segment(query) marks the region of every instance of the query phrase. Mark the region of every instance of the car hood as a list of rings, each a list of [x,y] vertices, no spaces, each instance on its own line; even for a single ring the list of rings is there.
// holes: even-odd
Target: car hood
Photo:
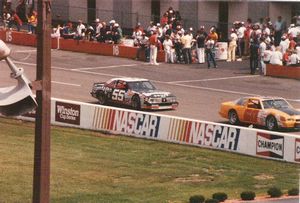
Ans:
[[[143,95],[147,97],[162,97],[175,96],[173,95],[169,92],[157,90],[154,91],[152,90],[148,91],[146,91],[142,92]]]
[[[289,108],[277,108],[277,110],[281,111],[291,116],[300,115],[300,111],[292,108],[287,107]]]

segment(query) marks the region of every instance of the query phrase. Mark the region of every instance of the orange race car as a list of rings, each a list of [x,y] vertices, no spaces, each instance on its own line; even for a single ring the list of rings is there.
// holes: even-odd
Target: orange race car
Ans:
[[[294,109],[285,99],[277,97],[266,97],[256,96],[254,97],[244,97],[234,101],[226,102],[222,103],[219,113],[222,117],[229,119],[229,124],[238,124],[239,122],[252,124],[256,125],[265,126],[269,130],[275,130],[279,128],[300,128],[300,110]]]

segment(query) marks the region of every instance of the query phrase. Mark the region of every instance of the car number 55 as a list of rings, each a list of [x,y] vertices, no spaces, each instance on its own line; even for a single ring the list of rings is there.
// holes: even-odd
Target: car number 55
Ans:
[[[125,90],[123,90],[115,89],[112,94],[112,100],[123,101],[125,96]]]

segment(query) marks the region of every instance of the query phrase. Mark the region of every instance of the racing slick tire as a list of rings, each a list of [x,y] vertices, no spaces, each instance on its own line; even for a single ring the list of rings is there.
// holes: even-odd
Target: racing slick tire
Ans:
[[[104,94],[102,93],[100,93],[97,97],[100,105],[105,105],[107,101],[107,100]]]
[[[236,111],[232,109],[233,110],[230,110],[228,114],[229,122],[230,124],[235,125],[239,124],[240,121],[239,120],[238,115]]]
[[[141,108],[140,98],[137,96],[133,96],[132,101],[132,108],[136,110],[140,110]]]
[[[267,129],[271,131],[273,131],[277,129],[278,127],[277,121],[275,117],[271,115],[267,117],[266,120],[266,124],[265,124]]]

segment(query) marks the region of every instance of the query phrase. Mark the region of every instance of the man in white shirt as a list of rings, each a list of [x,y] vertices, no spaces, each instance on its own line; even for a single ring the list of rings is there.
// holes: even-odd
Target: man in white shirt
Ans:
[[[291,55],[289,56],[289,60],[287,65],[290,66],[300,66],[299,61],[300,63],[300,58],[296,53],[296,51],[292,51]]]
[[[288,48],[289,46],[290,41],[289,40],[286,35],[283,35],[281,38],[280,44],[279,45],[281,53],[283,53],[284,54]]]
[[[83,21],[79,20],[78,23],[76,30],[75,39],[79,40],[83,39],[83,38],[85,35],[85,31],[86,27],[85,26],[82,22]]]
[[[163,45],[165,53],[165,61],[166,63],[171,62],[169,63],[174,63],[174,52],[172,40],[171,40],[169,35],[167,35],[166,34],[165,39],[163,43]]]
[[[239,59],[236,61],[242,61],[242,56],[244,48],[244,33],[246,29],[244,25],[244,22],[240,22],[239,26],[240,24],[240,26],[237,31],[238,43],[238,47]]]
[[[189,32],[190,31],[187,31],[183,34],[185,35],[181,38],[181,42],[183,46],[183,52],[184,60],[186,64],[190,64],[192,63],[191,48],[193,39]]]
[[[267,47],[263,37],[260,38],[259,51],[259,63],[260,63],[258,67],[259,67],[259,73],[262,74],[265,72],[266,64],[264,62],[264,55],[266,48]]]
[[[228,53],[228,57],[227,61],[229,62],[231,61],[235,61],[236,59],[235,55],[237,44],[237,40],[238,38],[236,32],[235,34],[235,29],[231,29],[231,32],[229,40],[230,42],[229,41]]]
[[[283,55],[280,51],[280,49],[278,46],[276,49],[272,54],[270,60],[270,64],[277,65],[283,65],[282,63]]]

